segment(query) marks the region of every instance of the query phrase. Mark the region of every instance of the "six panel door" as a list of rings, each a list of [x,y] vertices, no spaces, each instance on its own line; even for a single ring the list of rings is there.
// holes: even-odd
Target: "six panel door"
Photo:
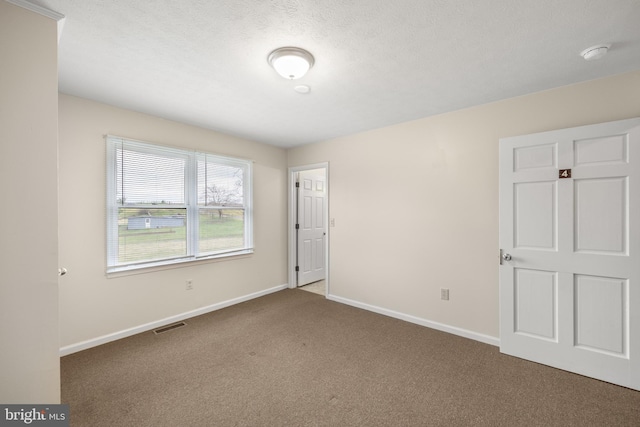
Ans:
[[[500,344],[501,352],[632,388],[640,389],[640,287],[640,235],[639,231],[640,199],[640,118],[503,139],[500,143],[500,248],[511,256],[510,261],[500,260]]]
[[[298,212],[298,265],[299,269],[298,276],[298,286],[302,286],[325,278],[325,226],[326,181],[324,169],[304,171],[299,173]]]

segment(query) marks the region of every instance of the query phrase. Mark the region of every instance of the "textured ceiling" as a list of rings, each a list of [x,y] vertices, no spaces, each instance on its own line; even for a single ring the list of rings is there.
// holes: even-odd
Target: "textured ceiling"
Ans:
[[[62,92],[283,147],[300,145],[569,84],[640,69],[640,0],[623,0],[341,0],[31,0],[36,4],[67,16],[59,47],[59,85]],[[309,50],[316,58],[315,66],[301,80],[287,81],[275,73],[265,60],[273,49],[284,46],[297,46]],[[609,54],[600,60],[587,62],[578,55],[581,50],[598,43],[612,43]],[[292,89],[297,83],[311,86],[310,94],[298,94]]]

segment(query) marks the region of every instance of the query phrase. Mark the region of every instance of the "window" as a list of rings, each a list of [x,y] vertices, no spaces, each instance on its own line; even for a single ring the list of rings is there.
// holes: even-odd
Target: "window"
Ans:
[[[111,272],[248,253],[252,253],[251,165],[250,161],[155,145],[107,135],[107,272]]]

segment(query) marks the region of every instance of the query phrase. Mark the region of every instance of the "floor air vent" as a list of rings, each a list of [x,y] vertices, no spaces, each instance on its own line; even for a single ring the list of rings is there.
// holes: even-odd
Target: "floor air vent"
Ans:
[[[155,334],[159,334],[178,328],[185,326],[186,326],[186,323],[182,322],[177,323],[165,326],[161,328],[156,329],[153,331]]]

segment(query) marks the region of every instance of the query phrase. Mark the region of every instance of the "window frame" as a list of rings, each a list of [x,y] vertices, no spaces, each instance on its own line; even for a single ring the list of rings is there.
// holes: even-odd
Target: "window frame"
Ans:
[[[253,161],[246,159],[224,156],[213,153],[178,147],[173,147],[111,135],[106,135],[106,255],[106,270],[107,274],[180,264],[252,254],[254,250],[253,245]],[[203,158],[217,164],[242,168],[243,172],[242,190],[243,194],[243,207],[233,207],[244,211],[244,245],[240,248],[199,254],[199,213],[202,208],[213,209],[213,207],[199,205],[198,196],[198,161]],[[118,263],[119,241],[118,216],[119,208],[144,208],[151,209],[171,208],[186,210],[186,255],[156,260],[151,260],[122,263]],[[184,175],[184,204],[172,204],[168,206],[154,208],[142,203],[117,203],[117,153],[119,148],[126,147],[128,149],[165,157],[181,158],[185,160]]]

